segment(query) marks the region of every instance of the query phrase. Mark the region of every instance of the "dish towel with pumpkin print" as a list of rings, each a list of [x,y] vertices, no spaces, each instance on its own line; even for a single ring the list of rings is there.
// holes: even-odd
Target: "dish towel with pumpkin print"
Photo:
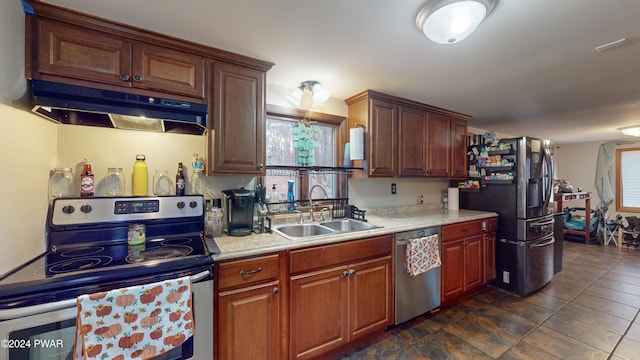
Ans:
[[[181,344],[193,335],[194,327],[191,294],[191,280],[189,276],[177,279],[87,295],[77,297],[76,338],[74,359],[151,359]]]
[[[425,237],[410,239],[406,245],[405,254],[405,264],[407,273],[413,276],[418,275],[422,273],[441,266],[441,261],[439,251],[438,234],[434,234]]]

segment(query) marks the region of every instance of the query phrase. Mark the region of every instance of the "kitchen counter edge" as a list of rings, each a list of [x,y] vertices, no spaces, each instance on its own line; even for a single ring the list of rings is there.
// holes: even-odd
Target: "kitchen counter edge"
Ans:
[[[408,213],[385,216],[368,216],[368,222],[379,227],[374,229],[344,233],[299,240],[289,240],[275,233],[253,234],[242,237],[224,236],[215,238],[215,241],[221,252],[212,256],[214,261],[219,261],[258,255],[312,246],[324,245],[346,241],[391,234],[423,228],[496,217],[497,213],[492,212],[468,210],[446,211],[437,210],[417,213]],[[212,249],[212,240],[206,239],[207,245]]]

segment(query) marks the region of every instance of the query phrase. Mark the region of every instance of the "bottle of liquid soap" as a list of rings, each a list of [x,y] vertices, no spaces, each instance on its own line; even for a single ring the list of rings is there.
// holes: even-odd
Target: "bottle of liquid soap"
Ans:
[[[83,166],[83,170],[80,176],[80,193],[81,197],[93,197],[95,193],[94,192],[94,173],[93,175],[90,159],[86,158],[85,157]]]
[[[178,171],[176,175],[176,195],[179,196],[184,196],[185,194],[185,177],[183,167],[183,163],[179,161],[178,167]]]
[[[133,168],[133,188],[132,192],[133,196],[148,196],[148,169],[147,165],[145,161],[145,155],[139,153],[136,157],[136,161]]]

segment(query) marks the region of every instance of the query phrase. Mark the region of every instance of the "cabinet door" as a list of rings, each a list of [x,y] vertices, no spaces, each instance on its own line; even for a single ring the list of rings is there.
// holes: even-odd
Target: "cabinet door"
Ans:
[[[423,110],[400,106],[399,111],[399,127],[400,131],[399,150],[399,176],[423,176],[427,175],[427,162],[426,158],[427,152],[426,148],[427,126],[427,112]]]
[[[267,284],[220,293],[218,297],[219,349],[220,360],[269,359],[276,360],[280,358],[280,307],[279,282],[272,282]]]
[[[484,282],[487,283],[495,279],[496,277],[496,232],[490,232],[483,235],[485,239],[484,246],[484,261],[485,275]]]
[[[131,75],[132,43],[118,37],[80,27],[48,20],[37,19],[37,52],[34,77],[40,77],[51,80],[50,76],[61,77],[91,81],[127,87],[132,87],[129,79]]]
[[[397,133],[398,129],[397,122],[397,116],[398,106],[392,103],[374,99],[370,101],[369,118],[370,129],[367,129],[369,133],[369,143],[365,145],[370,147],[369,166],[370,176],[375,177],[394,177],[397,173],[397,160],[398,156],[397,139]]]
[[[387,256],[383,258],[356,264],[350,267],[349,286],[349,327],[350,341],[392,324],[393,318],[392,264],[391,257]]]
[[[347,323],[348,305],[348,284],[349,276],[348,267],[344,266],[293,277],[290,282],[290,305],[291,359],[310,359],[344,344],[348,341]]]
[[[453,240],[453,241],[442,242],[441,277],[442,281],[441,288],[441,294],[443,303],[461,294],[464,290],[464,285],[463,281],[464,277],[463,271],[464,261],[464,246],[462,240]]]
[[[483,273],[483,268],[484,264],[483,257],[484,253],[483,249],[482,236],[478,235],[464,239],[463,238],[464,248],[464,292],[472,288],[482,285],[484,280]]]
[[[451,118],[451,147],[450,151],[451,157],[451,163],[450,167],[451,171],[450,178],[458,178],[462,179],[467,177],[467,121],[461,119]]]
[[[164,47],[143,43],[135,43],[134,48],[132,82],[135,87],[188,96],[200,99],[204,99],[204,57]]]
[[[433,113],[429,113],[428,122],[427,149],[427,174],[431,177],[449,177],[450,153],[450,132],[449,117],[439,114]]]
[[[212,163],[209,167],[209,172],[213,174],[226,174],[259,176],[264,174],[265,148],[265,111],[264,107],[265,97],[265,72],[223,62],[215,61],[212,66],[212,96],[210,100],[211,130],[209,152],[209,158]]]

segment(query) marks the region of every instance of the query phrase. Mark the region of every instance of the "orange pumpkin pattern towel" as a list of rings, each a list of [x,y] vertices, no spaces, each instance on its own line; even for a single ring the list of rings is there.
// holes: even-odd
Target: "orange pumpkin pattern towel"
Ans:
[[[81,296],[77,297],[76,338],[74,359],[113,359],[117,360],[132,359],[151,359],[180,345],[193,335],[194,328],[191,293],[191,280],[189,276],[177,279]]]
[[[413,276],[418,275],[422,273],[441,266],[441,262],[439,250],[438,234],[434,234],[425,237],[410,239],[406,245],[405,254],[405,264],[407,273]]]

